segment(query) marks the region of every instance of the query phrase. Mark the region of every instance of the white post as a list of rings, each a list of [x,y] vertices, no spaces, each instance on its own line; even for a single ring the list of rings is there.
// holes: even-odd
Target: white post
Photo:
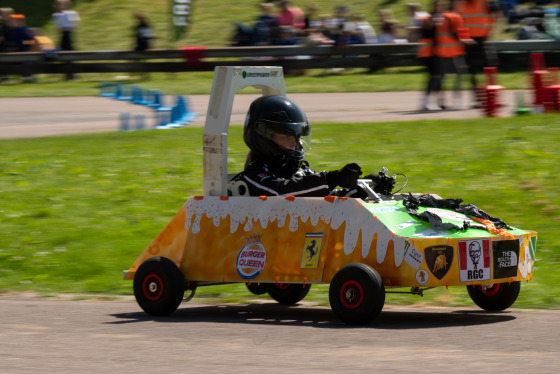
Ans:
[[[227,170],[227,136],[235,92],[250,86],[261,90],[263,96],[272,95],[286,96],[282,67],[276,67],[217,66],[215,70],[209,104],[206,119],[203,138],[203,195],[208,196],[227,196],[228,175]]]

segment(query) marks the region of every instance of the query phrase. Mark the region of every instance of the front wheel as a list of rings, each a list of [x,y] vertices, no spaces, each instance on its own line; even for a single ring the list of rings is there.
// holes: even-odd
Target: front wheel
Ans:
[[[247,283],[246,286],[249,291],[255,295],[261,295],[267,293],[270,289],[268,284],[264,283]]]
[[[185,286],[185,278],[177,266],[169,259],[162,257],[152,257],[141,264],[135,274],[133,284],[134,293],[136,300],[139,305],[146,313],[157,316],[168,315],[175,311],[181,302],[184,294]]]
[[[467,286],[467,290],[474,303],[481,308],[487,311],[502,311],[510,307],[516,300],[520,291],[520,281],[508,283],[500,283],[494,284],[490,287],[484,287],[479,285],[473,286]]]
[[[336,273],[331,282],[329,290],[329,299],[332,310],[344,323],[351,325],[366,325],[376,318],[380,313],[384,305],[385,299],[385,291],[382,279],[378,273],[368,265],[360,263],[345,265]]]
[[[293,284],[274,284],[269,286],[268,293],[271,298],[282,304],[291,305],[297,304],[300,301],[307,295],[310,289],[311,285]]]

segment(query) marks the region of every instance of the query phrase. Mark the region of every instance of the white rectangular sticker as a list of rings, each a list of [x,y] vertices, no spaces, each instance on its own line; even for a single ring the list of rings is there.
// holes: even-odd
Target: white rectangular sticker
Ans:
[[[416,270],[418,270],[420,266],[424,259],[424,257],[423,253],[419,251],[407,241],[405,245],[405,254],[404,258],[405,262],[409,264],[411,266]]]
[[[396,228],[400,229],[404,229],[413,225],[417,222],[413,220],[409,221],[408,221],[395,226]]]
[[[388,213],[393,212],[399,210],[399,208],[395,206],[387,206],[389,207],[384,207],[374,208],[370,210],[373,213]]]

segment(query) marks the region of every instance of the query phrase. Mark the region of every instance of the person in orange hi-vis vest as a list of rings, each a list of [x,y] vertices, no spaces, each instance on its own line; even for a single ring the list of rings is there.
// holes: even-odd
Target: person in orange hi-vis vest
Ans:
[[[490,37],[491,31],[499,10],[497,3],[486,0],[460,0],[458,10],[463,18],[464,25],[468,30],[470,36],[474,42],[466,46],[466,62],[467,64],[474,97],[474,106],[478,107],[478,98],[476,92],[477,82],[476,75],[482,73],[484,67],[497,66],[497,53],[493,45],[486,43]]]
[[[435,40],[435,22],[439,17],[440,6],[438,0],[435,0],[432,6],[431,12],[421,20],[420,35],[420,45],[418,50],[417,57],[422,61],[426,68],[428,75],[428,79],[424,95],[423,96],[421,106],[421,110],[438,110],[442,108],[430,103],[431,95],[437,95],[441,87],[437,83],[442,81],[438,76],[435,67],[434,44]]]
[[[461,86],[462,76],[467,73],[467,65],[465,61],[466,46],[467,47],[475,43],[470,37],[468,30],[464,25],[462,16],[456,10],[457,1],[450,0],[448,6],[448,10],[443,13],[443,21],[436,30],[435,49],[435,54],[443,59],[443,67],[444,73],[450,73],[455,74],[455,79],[453,91],[453,104],[452,108],[456,110],[462,109],[461,90]]]
[[[443,79],[446,73],[452,73],[456,74],[454,89],[453,109],[461,109],[460,91],[461,87],[461,76],[466,70],[464,59],[465,49],[464,43],[470,42],[468,35],[463,27],[462,17],[454,11],[454,2],[450,1],[446,11],[445,3],[439,0],[434,0],[431,14],[423,19],[421,44],[417,56],[425,61],[429,75],[428,82],[421,106],[423,110],[439,110],[446,109],[444,95],[441,89]],[[431,104],[430,99],[431,95],[437,96],[437,105]]]

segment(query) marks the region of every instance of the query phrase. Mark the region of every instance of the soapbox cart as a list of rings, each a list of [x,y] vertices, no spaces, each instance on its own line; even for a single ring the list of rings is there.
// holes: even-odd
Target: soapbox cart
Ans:
[[[203,137],[203,196],[191,196],[166,226],[124,274],[124,279],[133,281],[134,294],[139,305],[146,312],[153,315],[168,315],[176,310],[185,297],[190,300],[199,286],[244,282],[255,295],[267,293],[279,303],[294,304],[304,299],[312,284],[329,284],[329,299],[333,312],[346,324],[366,324],[376,318],[384,306],[386,289],[407,287],[413,295],[434,287],[465,286],[475,304],[487,311],[505,310],[514,303],[519,293],[521,280],[531,280],[538,233],[510,227],[497,229],[488,219],[466,214],[439,203],[447,201],[434,195],[408,194],[377,195],[369,188],[368,181],[359,181],[371,196],[366,199],[332,197],[249,197],[243,183],[228,183],[227,162],[227,133],[235,92],[249,86],[261,89],[263,95],[285,95],[282,69],[278,67],[216,67]]]

